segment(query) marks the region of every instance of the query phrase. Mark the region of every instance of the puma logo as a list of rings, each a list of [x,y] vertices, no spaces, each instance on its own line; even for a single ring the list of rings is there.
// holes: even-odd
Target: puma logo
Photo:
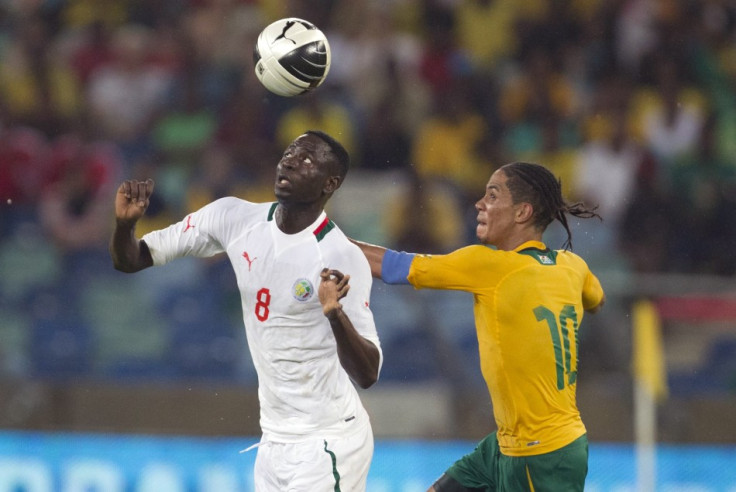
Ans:
[[[248,263],[248,270],[250,273],[252,264],[257,258],[258,257],[254,257],[252,260],[250,257],[248,253],[249,252],[243,252],[242,256]]]
[[[291,41],[294,45],[298,44],[293,40],[287,37],[286,34],[289,29],[295,25],[298,21],[288,21],[283,28],[282,33],[274,39],[274,42],[282,38]],[[307,29],[315,29],[314,26],[306,22],[299,22],[301,24]]]
[[[195,226],[190,223],[191,219],[191,215],[190,214],[187,218],[187,221],[186,226],[183,232],[187,232],[190,228],[194,228]]]

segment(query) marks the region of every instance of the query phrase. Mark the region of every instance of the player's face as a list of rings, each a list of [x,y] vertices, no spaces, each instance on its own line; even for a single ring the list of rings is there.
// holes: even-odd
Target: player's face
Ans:
[[[475,207],[478,212],[476,234],[482,243],[496,246],[502,249],[505,240],[511,238],[515,225],[516,207],[513,202],[511,193],[507,185],[508,178],[503,171],[497,170],[491,177],[486,187],[485,195],[477,201]]]
[[[276,179],[274,188],[276,197],[282,201],[286,200],[296,203],[312,203],[318,201],[336,188],[332,174],[333,168],[333,158],[328,144],[315,135],[305,134],[294,140],[285,150],[277,166]]]

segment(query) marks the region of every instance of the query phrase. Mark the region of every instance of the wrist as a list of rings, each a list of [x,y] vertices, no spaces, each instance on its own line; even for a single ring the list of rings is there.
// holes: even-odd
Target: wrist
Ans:
[[[131,230],[135,229],[135,228],[137,221],[136,219],[125,219],[117,218],[116,221],[116,226],[118,229],[125,230]]]
[[[342,312],[342,306],[338,303],[329,305],[323,306],[323,314],[330,320],[335,320]]]

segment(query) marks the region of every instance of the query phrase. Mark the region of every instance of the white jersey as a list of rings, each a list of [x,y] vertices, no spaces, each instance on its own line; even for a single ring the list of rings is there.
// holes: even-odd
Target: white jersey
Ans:
[[[274,217],[277,203],[253,203],[228,196],[213,202],[168,228],[146,234],[143,238],[150,250],[154,265],[161,265],[181,256],[208,257],[225,251],[234,269],[241,297],[247,340],[259,381],[260,421],[265,441],[296,442],[310,436],[337,436],[354,421],[367,421],[368,417],[351,380],[339,362],[335,340],[329,322],[323,314],[317,291],[322,268],[336,269],[350,276],[350,292],[340,302],[358,332],[377,346],[383,358],[369,302],[372,280],[369,264],[362,253],[323,212],[311,226],[296,234],[285,234],[277,226]]]

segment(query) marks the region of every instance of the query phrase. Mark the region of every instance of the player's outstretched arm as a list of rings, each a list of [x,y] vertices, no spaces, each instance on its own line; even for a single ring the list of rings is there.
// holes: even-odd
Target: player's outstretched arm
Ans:
[[[370,265],[371,273],[374,278],[379,278],[388,284],[409,284],[408,277],[411,265],[416,254],[396,251],[380,246],[370,244],[348,238],[353,243],[360,248]]]
[[[339,300],[346,296],[349,290],[349,275],[344,275],[339,271],[325,268],[321,273],[321,280],[318,291],[319,299],[322,305],[324,314],[329,321],[336,340],[338,357],[341,364],[353,381],[364,389],[373,385],[378,379],[380,356],[378,349],[374,344],[363,337],[356,331],[349,317],[343,311]]]
[[[153,191],[154,182],[151,178],[145,181],[126,180],[118,188],[115,199],[115,214],[116,224],[110,241],[109,250],[115,268],[120,271],[128,273],[136,272],[153,265],[153,261],[145,242],[137,239],[135,235],[135,224],[144,214],[150,202],[150,197]]]
[[[388,248],[359,241],[349,238],[351,242],[359,247],[367,259],[370,265],[371,273],[374,278],[382,278],[382,264],[384,255]]]

